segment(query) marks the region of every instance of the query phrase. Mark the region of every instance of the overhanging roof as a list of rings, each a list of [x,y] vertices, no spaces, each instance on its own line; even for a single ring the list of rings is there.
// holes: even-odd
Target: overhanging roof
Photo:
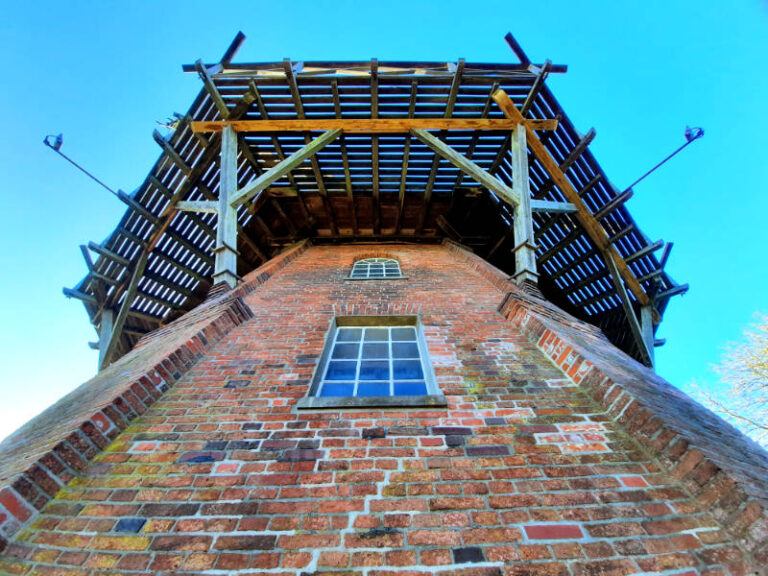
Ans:
[[[623,204],[631,195],[613,187],[587,147],[595,133],[579,134],[545,83],[547,73],[565,71],[565,66],[533,65],[511,39],[519,64],[415,62],[292,62],[234,64],[230,61],[243,38],[239,35],[219,64],[183,67],[201,74],[205,87],[169,135],[154,134],[163,152],[135,193],[120,196],[129,207],[113,233],[101,244],[91,243],[86,253],[90,273],[73,289],[64,292],[83,301],[93,324],[100,328],[104,310],[118,310],[128,293],[132,300],[117,348],[117,356],[129,351],[141,336],[196,306],[211,287],[217,221],[215,214],[175,211],[175,201],[215,200],[218,193],[220,133],[192,131],[192,122],[228,120],[413,119],[505,119],[491,96],[498,89],[504,90],[527,119],[558,119],[557,129],[538,133],[541,140],[653,304],[659,320],[671,295],[685,291],[663,271],[664,259],[653,255],[664,243],[650,241],[641,231]],[[238,274],[245,274],[301,238],[325,242],[438,241],[445,236],[464,244],[511,275],[515,269],[511,208],[409,133],[345,133],[238,211]],[[533,213],[537,258],[543,295],[565,310],[600,327],[617,346],[640,358],[640,351],[628,324],[626,312],[601,250],[572,213]],[[239,131],[238,179],[240,187],[305,145],[317,131],[244,131]],[[510,130],[435,130],[435,135],[503,182],[511,185]],[[529,159],[530,187],[534,199],[564,202],[568,199],[533,154]],[[632,306],[639,308],[636,296],[629,292]]]

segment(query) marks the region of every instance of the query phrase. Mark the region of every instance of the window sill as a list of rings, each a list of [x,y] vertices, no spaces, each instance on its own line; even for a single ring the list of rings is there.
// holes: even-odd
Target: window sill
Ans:
[[[347,397],[305,397],[299,400],[296,405],[296,409],[350,408],[379,407],[447,407],[446,397],[440,393],[436,395],[393,396]]]
[[[406,280],[409,278],[406,276],[400,276],[398,277],[378,277],[362,278],[345,277],[344,280],[347,281],[370,281],[393,280]]]

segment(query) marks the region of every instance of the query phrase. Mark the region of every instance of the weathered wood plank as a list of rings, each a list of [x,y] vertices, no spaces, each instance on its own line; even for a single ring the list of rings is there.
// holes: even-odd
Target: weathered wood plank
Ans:
[[[227,124],[239,132],[292,132],[341,130],[346,133],[363,133],[367,134],[386,133],[405,133],[416,127],[428,130],[459,130],[506,131],[513,130],[519,122],[509,119],[463,118],[329,118],[328,119],[260,120],[210,121],[199,121],[191,122],[191,128],[195,133],[220,132]],[[527,127],[533,130],[553,130],[557,128],[558,119],[545,119],[539,120],[529,119],[523,121]]]
[[[141,254],[132,272],[131,279],[126,290],[123,301],[113,323],[113,328],[101,359],[100,368],[106,367],[111,361],[118,348],[122,333],[122,329],[127,318],[132,304],[136,296],[139,281],[142,276],[147,263],[149,251],[144,250]]]
[[[235,207],[248,201],[260,191],[264,189],[303,162],[307,158],[312,156],[340,135],[341,130],[331,130],[319,136],[306,145],[265,172],[245,186],[237,190],[232,196],[230,200],[232,206]]]
[[[422,129],[415,128],[410,132],[431,149],[477,181],[478,183],[492,191],[507,202],[515,206],[519,204],[519,200],[515,195],[515,191],[494,177],[489,174],[479,166],[428,132]]]
[[[519,202],[514,209],[514,218],[513,225],[516,248],[514,252],[515,262],[515,274],[513,278],[517,283],[528,282],[538,283],[538,279],[531,208],[528,165],[527,158],[526,131],[523,126],[518,126],[513,132],[511,140],[513,187],[514,193]]]
[[[180,201],[176,203],[176,208],[181,211],[213,213],[218,213],[218,203],[213,201]]]
[[[532,199],[530,203],[531,205],[531,211],[537,213],[541,212],[554,213],[573,213],[578,211],[577,207],[573,204],[569,202],[562,202],[538,200],[534,200]]]
[[[649,351],[643,331],[623,282],[622,278],[615,260],[613,254],[609,253],[605,253],[604,257],[610,272],[611,279],[622,304],[631,332],[644,363],[648,366],[652,367],[653,363],[652,358],[652,352]]]

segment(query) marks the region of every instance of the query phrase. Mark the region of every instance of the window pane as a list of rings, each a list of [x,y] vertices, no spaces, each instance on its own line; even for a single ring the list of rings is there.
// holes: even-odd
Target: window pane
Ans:
[[[390,396],[389,386],[389,382],[362,382],[358,385],[357,396]]]
[[[392,339],[399,341],[416,341],[416,336],[415,329],[411,327],[399,327],[392,329]]]
[[[427,393],[425,382],[422,381],[418,382],[394,382],[394,395],[426,395]]]
[[[394,380],[406,380],[423,379],[423,373],[420,361],[416,360],[396,360],[393,362]]]
[[[418,346],[415,342],[411,343],[392,343],[392,352],[393,358],[420,358]]]
[[[346,328],[342,327],[344,328],[339,328],[337,338],[337,342],[358,342],[361,338],[362,332],[362,328]]]
[[[353,361],[331,361],[328,365],[328,369],[325,378],[327,380],[354,380],[357,362]]]
[[[358,359],[359,343],[346,344],[348,343],[337,343],[334,348],[332,358],[337,359]]]
[[[389,358],[389,347],[388,343],[367,343],[363,345],[363,353],[362,357],[366,359],[373,358]]]
[[[382,380],[390,378],[389,362],[385,361],[362,361],[360,367],[360,374],[359,376],[360,380]]]
[[[385,328],[368,328],[365,333],[364,341],[388,341],[388,330]]]
[[[353,393],[353,388],[354,384],[350,383],[325,383],[323,386],[319,395],[322,397],[335,396],[351,396]]]

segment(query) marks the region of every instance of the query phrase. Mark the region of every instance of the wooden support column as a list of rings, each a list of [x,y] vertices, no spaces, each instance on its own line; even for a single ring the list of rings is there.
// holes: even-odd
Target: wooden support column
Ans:
[[[213,280],[215,284],[223,282],[234,288],[238,282],[237,269],[237,211],[231,204],[231,200],[237,189],[237,135],[232,127],[228,126],[223,130],[222,135],[218,208],[218,219]]]
[[[99,342],[98,347],[99,353],[98,366],[99,372],[104,366],[104,360],[109,344],[110,337],[112,336],[114,319],[114,310],[105,308],[102,312],[101,317],[101,323],[99,329]]]
[[[122,303],[116,317],[113,320],[113,326],[108,339],[108,343],[102,348],[100,344],[100,369],[104,368],[110,364],[117,350],[121,337],[124,324],[130,312],[131,306],[136,296],[139,281],[143,274],[147,264],[149,250],[144,250],[136,263]],[[102,310],[102,315],[107,309]]]
[[[648,350],[647,342],[644,336],[644,332],[636,315],[632,304],[618,268],[613,256],[609,251],[603,254],[607,266],[609,270],[611,279],[622,304],[630,329],[638,348],[643,362],[646,366],[653,367],[652,353]],[[651,344],[654,338],[651,335]]]
[[[649,357],[650,363],[650,367],[654,368],[655,366],[654,343],[655,341],[653,325],[653,308],[650,306],[643,306],[640,311],[641,313],[641,327],[643,338]]]
[[[525,126],[519,125],[512,133],[511,143],[513,184],[514,196],[519,200],[514,209],[514,221],[513,225],[515,246],[514,250],[516,274],[512,277],[517,284],[528,282],[538,283],[530,193]]]

